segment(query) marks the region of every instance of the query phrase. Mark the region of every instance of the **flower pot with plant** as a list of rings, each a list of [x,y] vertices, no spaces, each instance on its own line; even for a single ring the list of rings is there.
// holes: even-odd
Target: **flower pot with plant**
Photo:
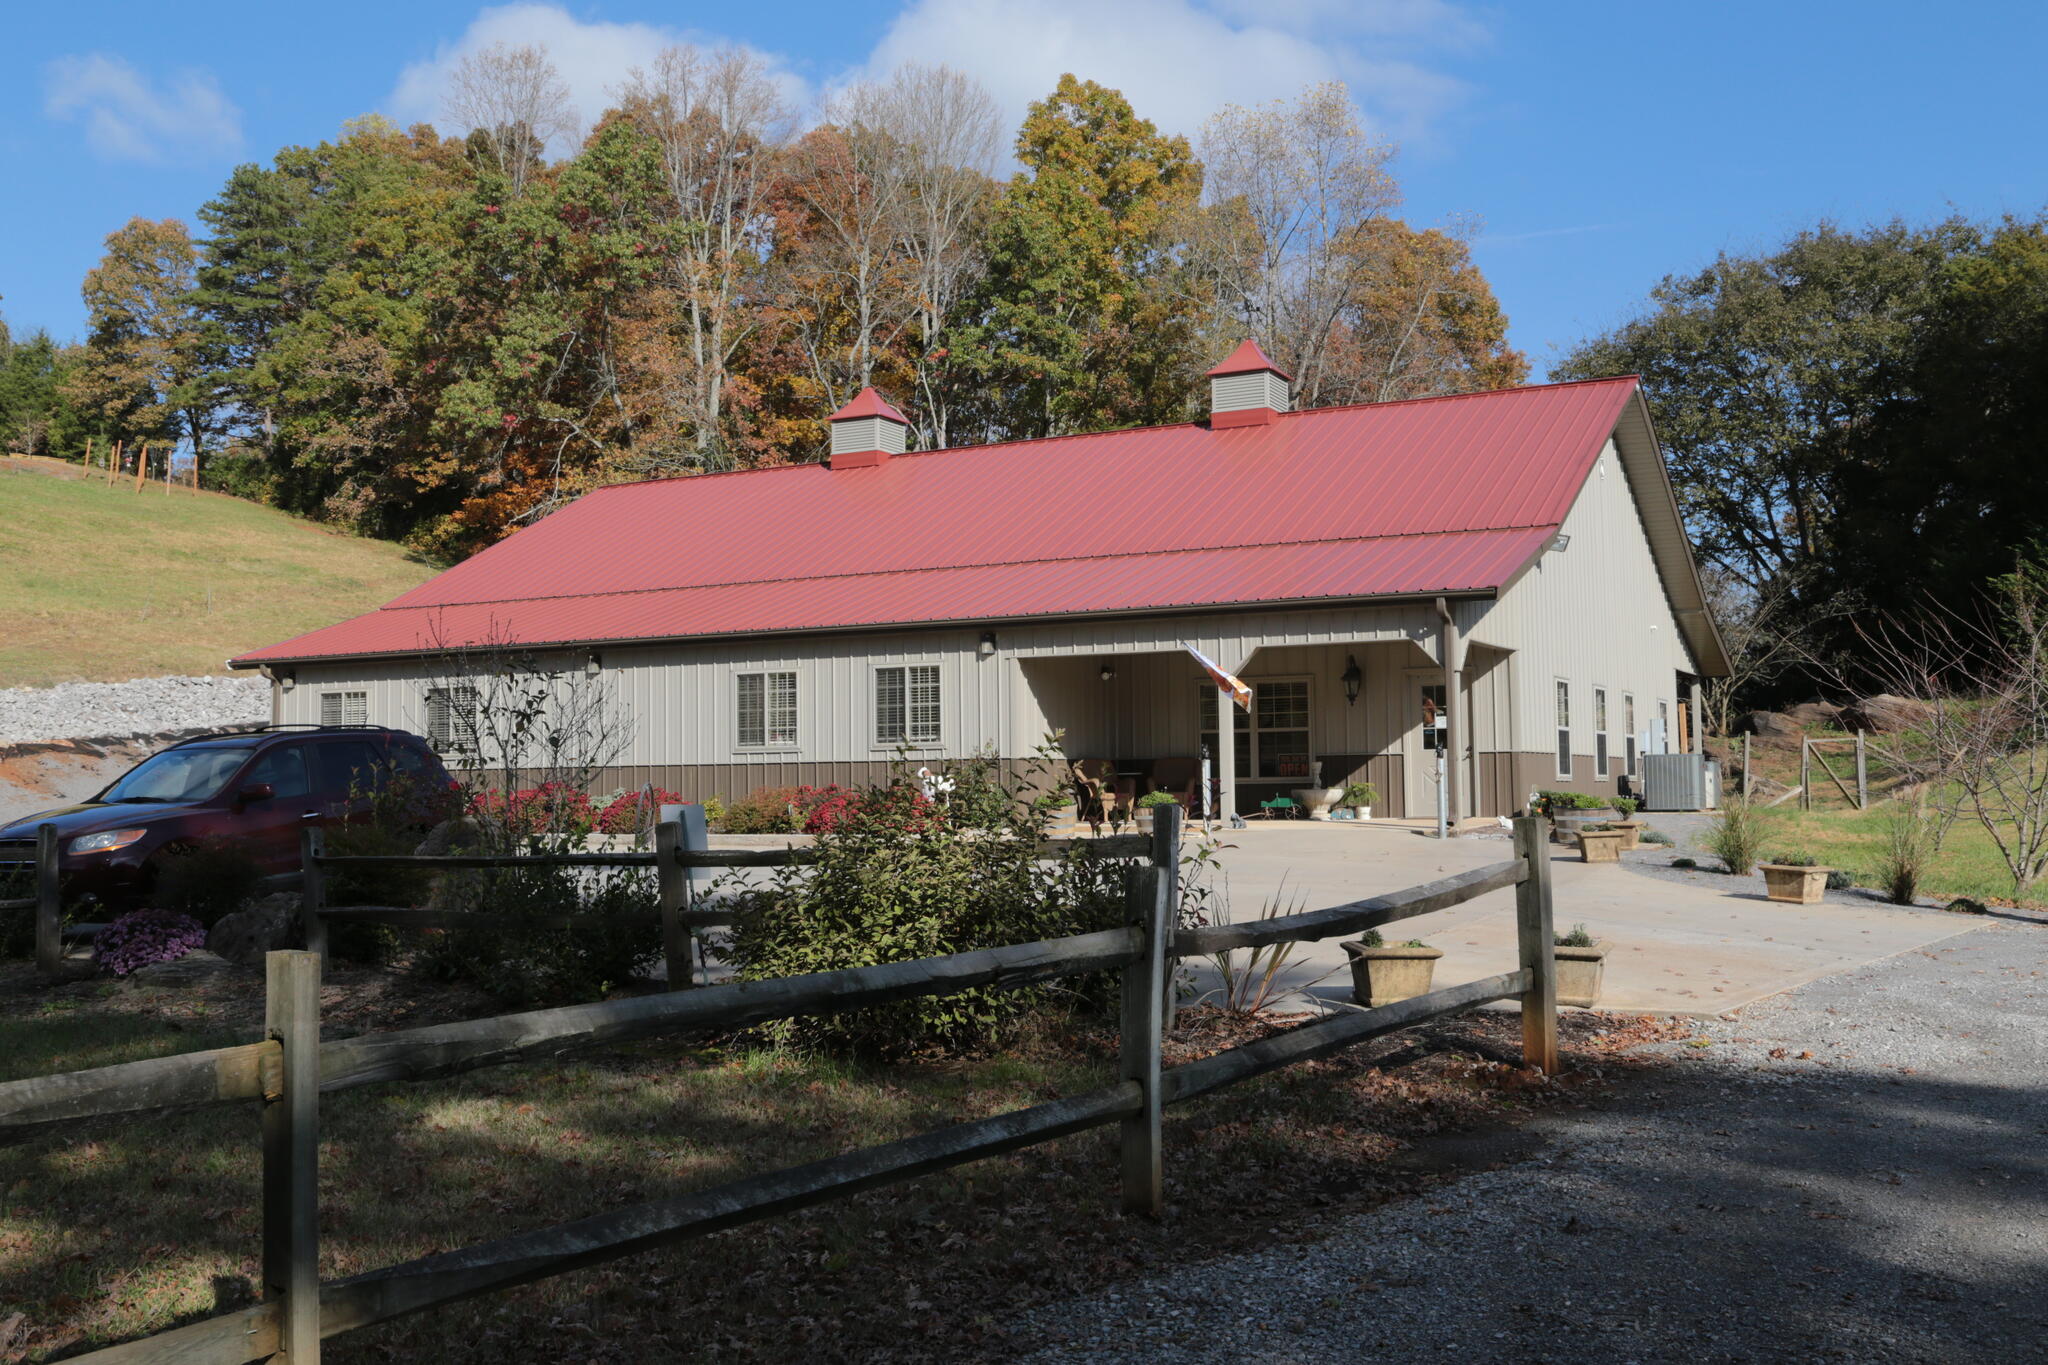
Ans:
[[[1607,829],[1621,832],[1624,836],[1620,845],[1621,851],[1632,851],[1637,848],[1642,834],[1647,827],[1646,822],[1634,819],[1640,803],[1632,798],[1618,797],[1611,803],[1621,818],[1606,822]]]
[[[1155,790],[1138,797],[1135,803],[1135,819],[1138,830],[1148,832],[1153,828],[1155,812],[1162,806],[1178,804],[1177,798],[1171,793],[1163,790]]]
[[[1375,784],[1369,781],[1349,783],[1344,789],[1340,798],[1340,804],[1354,812],[1353,818],[1370,821],[1373,806],[1377,803],[1378,793]]]
[[[1823,902],[1833,868],[1818,864],[1812,857],[1800,855],[1783,855],[1776,861],[1757,864],[1765,877],[1767,898],[1778,903],[1813,904]]]
[[[1378,930],[1369,930],[1362,938],[1342,944],[1351,962],[1356,1002],[1371,1009],[1429,993],[1436,961],[1443,952],[1417,940],[1410,940],[1394,945],[1387,945]]]
[[[1571,932],[1555,935],[1553,952],[1558,1003],[1585,1008],[1592,1008],[1600,996],[1603,983],[1604,961],[1610,947],[1609,941],[1595,939],[1584,924],[1573,925]]]

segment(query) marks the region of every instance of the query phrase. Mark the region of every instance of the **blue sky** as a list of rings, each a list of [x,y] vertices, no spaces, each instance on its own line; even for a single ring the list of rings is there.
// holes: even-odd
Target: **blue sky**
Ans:
[[[670,40],[745,43],[775,63],[795,101],[906,58],[947,62],[982,78],[1014,116],[1067,69],[1125,90],[1143,114],[1189,135],[1218,104],[1281,98],[1318,79],[1345,79],[1374,129],[1399,143],[1406,218],[1421,225],[1467,215],[1484,223],[1474,251],[1511,317],[1512,337],[1541,368],[1556,351],[1628,317],[1661,275],[1703,265],[1719,250],[1758,250],[1815,221],[2038,213],[2048,202],[2048,121],[2039,98],[2048,6],[1964,0],[1942,5],[1783,0],[1772,3],[1470,5],[1434,0],[916,0],[901,4],[764,0],[742,7],[609,1],[553,5],[364,0],[343,8],[269,4],[43,4],[13,10],[0,97],[0,311],[18,334],[40,325],[67,336],[83,329],[78,283],[107,233],[134,215],[192,217],[236,163],[332,135],[344,118],[376,110],[404,121],[435,115],[441,77],[465,48],[495,39],[547,42],[591,114],[631,64]]]

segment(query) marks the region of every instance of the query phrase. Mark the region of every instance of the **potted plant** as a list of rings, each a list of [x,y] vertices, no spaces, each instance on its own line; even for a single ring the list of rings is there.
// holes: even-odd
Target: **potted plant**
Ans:
[[[1604,972],[1604,960],[1610,946],[1607,940],[1596,940],[1583,923],[1578,923],[1567,933],[1554,935],[1554,957],[1558,1003],[1585,1008],[1593,1007],[1601,992]]]
[[[1621,851],[1632,851],[1637,848],[1642,834],[1646,828],[1646,822],[1636,820],[1634,816],[1639,808],[1639,803],[1636,799],[1627,797],[1617,797],[1611,803],[1621,818],[1606,822],[1606,828],[1622,832],[1624,837],[1620,845]]]
[[[1354,812],[1352,818],[1370,821],[1372,808],[1377,802],[1378,794],[1375,784],[1369,781],[1351,782],[1343,790],[1338,803]]]
[[[1375,1008],[1427,993],[1430,989],[1435,962],[1443,952],[1416,939],[1389,946],[1377,930],[1368,930],[1362,938],[1341,944],[1351,960],[1355,1002],[1368,1008]]]
[[[1603,798],[1569,791],[1540,791],[1534,794],[1530,806],[1531,812],[1551,821],[1552,841],[1567,845],[1573,842],[1579,832],[1588,826],[1603,825],[1615,817],[1615,813]]]
[[[1161,806],[1178,804],[1177,798],[1171,793],[1163,790],[1155,790],[1138,797],[1135,803],[1135,818],[1138,831],[1149,832],[1153,827],[1155,811]]]
[[[1809,855],[1781,855],[1777,861],[1757,864],[1765,877],[1767,898],[1773,901],[1800,904],[1815,904],[1823,900],[1833,868],[1819,864]]]

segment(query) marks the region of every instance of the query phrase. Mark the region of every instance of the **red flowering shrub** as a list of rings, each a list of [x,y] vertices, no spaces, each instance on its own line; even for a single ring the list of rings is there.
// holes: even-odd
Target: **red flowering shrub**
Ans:
[[[813,834],[841,833],[858,826],[877,833],[922,833],[942,828],[947,823],[945,810],[927,797],[916,786],[901,783],[865,790],[844,789],[834,785],[821,788],[800,788],[795,803],[803,814],[802,832]]]
[[[790,814],[800,789],[795,787],[765,787],[757,789],[747,797],[734,801],[724,815],[724,831],[732,833],[792,833],[799,827]]]
[[[637,834],[651,827],[657,822],[661,805],[682,804],[682,798],[676,793],[662,789],[627,791],[609,802],[597,816],[597,828],[605,834]]]
[[[509,794],[488,790],[475,793],[468,810],[472,817],[495,826],[513,838],[526,838],[545,833],[566,835],[579,840],[596,827],[597,817],[587,793],[559,781]]]

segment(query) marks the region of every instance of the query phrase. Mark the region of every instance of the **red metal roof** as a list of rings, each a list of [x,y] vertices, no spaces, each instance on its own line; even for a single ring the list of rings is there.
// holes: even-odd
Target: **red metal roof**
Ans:
[[[239,664],[415,652],[489,640],[530,645],[955,622],[1498,589],[1523,567],[1561,523],[1637,382],[1626,378],[1283,414],[1267,425],[1221,430],[1192,424],[917,453],[853,471],[810,465],[663,480],[599,489],[371,613],[240,657]]]
[[[858,395],[832,414],[827,421],[831,421],[880,416],[908,426],[908,419],[882,398],[873,387],[869,386],[862,389]]]
[[[1247,338],[1223,361],[1206,372],[1206,377],[1220,377],[1230,375],[1270,371],[1291,382],[1292,376],[1278,367],[1266,354],[1254,339]]]

